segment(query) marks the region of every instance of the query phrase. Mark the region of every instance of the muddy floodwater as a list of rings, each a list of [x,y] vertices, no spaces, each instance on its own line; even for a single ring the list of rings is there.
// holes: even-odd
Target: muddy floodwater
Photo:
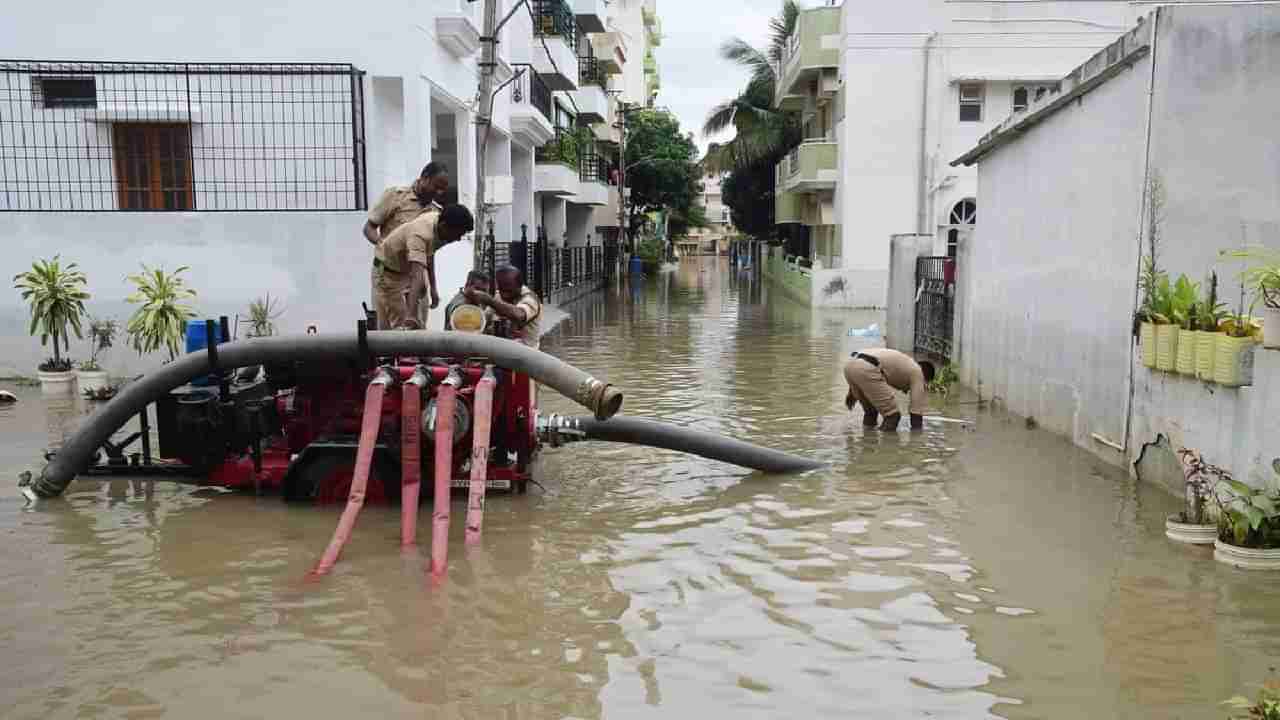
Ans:
[[[86,410],[77,402],[45,404],[37,390],[19,389],[21,403],[0,409],[0,711],[3,718],[914,718],[1223,718],[1220,700],[1250,689],[1280,662],[1280,578],[1216,565],[1209,549],[1176,545],[1163,538],[1163,519],[1177,501],[1020,420],[962,403],[938,409],[974,425],[930,422],[923,433],[865,431],[844,408],[840,358],[874,340],[848,337],[848,329],[884,319],[853,313],[814,316],[712,258],[685,261],[679,270],[579,302],[544,342],[544,349],[626,389],[625,413],[660,418],[820,458],[831,467],[801,476],[772,477],[668,452],[594,443],[546,450],[530,495],[490,497],[481,548],[462,550],[461,499],[455,500],[451,568],[442,586],[428,582],[424,550],[402,557],[395,509],[367,509],[335,573],[317,583],[303,582],[333,530],[338,510],[288,507],[278,500],[140,480],[77,481],[65,497],[25,510],[15,477]],[[544,411],[578,412],[571,403],[543,391]]]

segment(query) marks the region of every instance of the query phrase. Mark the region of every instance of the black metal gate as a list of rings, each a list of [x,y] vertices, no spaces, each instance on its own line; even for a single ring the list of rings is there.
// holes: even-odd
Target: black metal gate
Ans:
[[[915,305],[915,326],[914,349],[916,355],[946,362],[952,357],[952,349],[955,285],[955,259],[943,256],[917,257],[916,270],[916,286],[918,294]]]

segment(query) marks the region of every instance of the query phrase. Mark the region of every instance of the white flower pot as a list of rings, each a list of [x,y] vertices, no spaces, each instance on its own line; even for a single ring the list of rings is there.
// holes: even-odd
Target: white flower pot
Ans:
[[[1204,545],[1214,544],[1217,539],[1217,524],[1206,524],[1202,525],[1183,523],[1175,519],[1179,516],[1175,514],[1167,517],[1165,534],[1170,539],[1175,541],[1189,544]]]
[[[50,394],[61,394],[74,392],[76,384],[76,378],[75,373],[71,371],[61,372],[54,372],[38,371],[38,377],[43,392]]]
[[[1265,307],[1263,311],[1264,324],[1263,325],[1263,346],[1267,348],[1280,348],[1280,308]]]
[[[1243,548],[1224,543],[1220,540],[1215,540],[1214,545],[1215,550],[1214,555],[1215,560],[1241,569],[1256,570],[1280,570],[1280,549],[1268,549],[1264,550]]]
[[[92,371],[78,370],[75,371],[79,392],[91,391],[95,391],[101,388],[108,386],[109,382],[107,371]]]

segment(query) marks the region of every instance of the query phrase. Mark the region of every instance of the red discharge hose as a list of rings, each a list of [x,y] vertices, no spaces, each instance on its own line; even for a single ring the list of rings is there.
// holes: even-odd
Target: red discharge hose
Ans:
[[[355,466],[348,501],[331,541],[313,572],[316,576],[328,574],[335,564],[343,548],[350,537],[363,504],[375,446],[379,430],[383,400],[392,378],[385,370],[380,370],[370,383],[366,392],[364,410]]]
[[[496,382],[492,366],[488,366],[476,388],[474,406],[473,445],[472,450],[470,483],[465,530],[465,541],[467,545],[476,544],[480,539],[487,478],[487,462],[490,450],[491,421],[494,390]]]
[[[402,464],[401,475],[402,487],[401,536],[402,548],[416,544],[416,530],[421,481],[421,412],[422,388],[426,380],[425,370],[420,366],[402,387]]]
[[[462,381],[456,369],[452,369],[438,390],[436,399],[437,405],[435,423],[435,476],[431,557],[432,575],[443,576],[447,566],[449,525],[450,521],[450,498],[453,460],[452,455],[454,418],[457,389]]]

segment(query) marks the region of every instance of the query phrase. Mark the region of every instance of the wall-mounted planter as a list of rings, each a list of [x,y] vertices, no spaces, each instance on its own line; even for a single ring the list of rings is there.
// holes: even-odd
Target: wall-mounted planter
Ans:
[[[1212,382],[1214,378],[1215,361],[1217,352],[1217,338],[1223,333],[1205,331],[1197,332],[1196,341],[1196,377],[1202,380]]]
[[[1239,338],[1221,334],[1216,337],[1217,352],[1215,357],[1214,380],[1218,384],[1229,387],[1237,387],[1251,385],[1253,381],[1253,365],[1256,340],[1251,337]]]
[[[1280,570],[1280,549],[1268,549],[1264,550],[1243,548],[1224,543],[1220,540],[1215,540],[1214,545],[1215,550],[1214,555],[1215,560],[1241,569],[1256,570]]]
[[[1263,313],[1264,322],[1263,327],[1263,346],[1267,348],[1280,348],[1280,308],[1273,308],[1268,306],[1264,308]]]
[[[1164,371],[1174,371],[1176,366],[1177,343],[1179,328],[1171,324],[1159,324],[1155,326],[1156,360],[1156,369]]]
[[[1194,376],[1196,369],[1195,354],[1199,332],[1179,328],[1177,336],[1177,345],[1175,369],[1179,375]]]
[[[1201,525],[1178,522],[1179,513],[1167,516],[1165,533],[1168,538],[1177,542],[1200,545],[1210,545],[1215,543],[1217,539],[1218,529],[1216,524]]]
[[[1157,356],[1156,349],[1156,339],[1155,324],[1148,322],[1143,322],[1140,326],[1140,336],[1142,363],[1149,368],[1155,368]]]

